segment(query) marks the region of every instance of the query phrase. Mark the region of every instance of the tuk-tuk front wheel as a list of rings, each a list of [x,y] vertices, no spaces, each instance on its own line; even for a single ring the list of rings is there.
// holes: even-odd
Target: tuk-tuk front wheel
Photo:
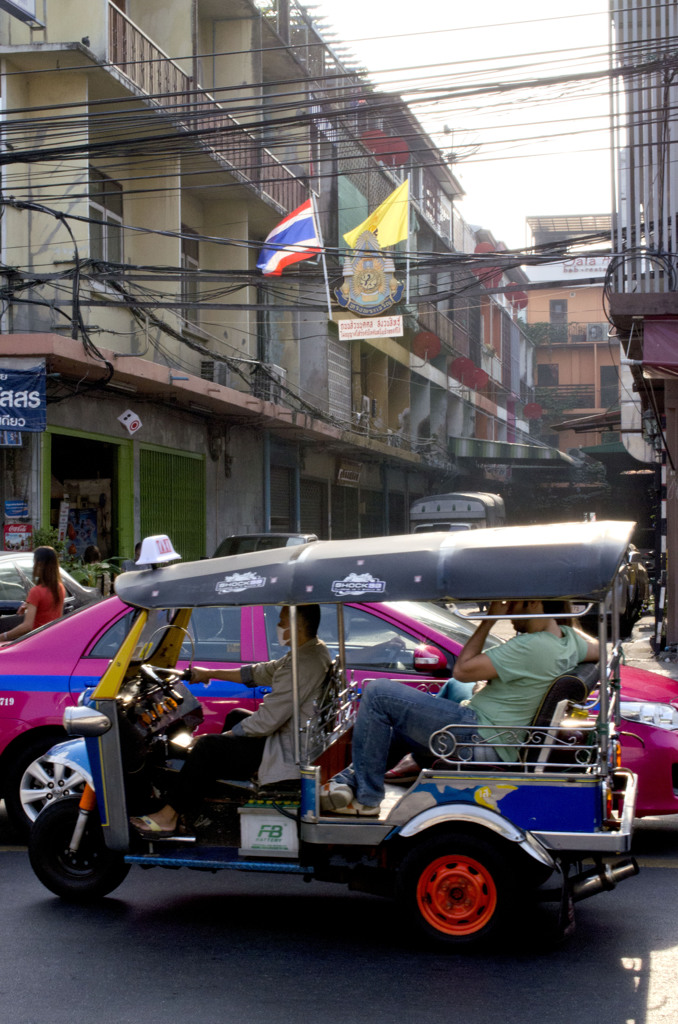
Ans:
[[[472,836],[450,834],[423,841],[404,858],[399,871],[399,892],[411,919],[426,937],[450,945],[470,946],[485,943],[498,934],[507,918],[511,888],[507,871],[499,851],[493,844]]]
[[[45,808],[38,816],[32,828],[29,840],[29,856],[32,868],[39,879],[52,893],[72,902],[85,902],[105,896],[116,888],[125,878],[129,870],[122,854],[108,850],[105,844],[96,808],[90,812],[86,828],[76,851],[69,850],[79,811],[79,797],[73,796],[62,800]]]

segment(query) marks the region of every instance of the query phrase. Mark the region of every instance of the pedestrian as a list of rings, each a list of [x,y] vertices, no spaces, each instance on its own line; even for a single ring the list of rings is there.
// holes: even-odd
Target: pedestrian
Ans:
[[[60,579],[59,562],[56,550],[49,546],[40,546],[34,551],[33,574],[34,586],[30,589],[25,602],[18,608],[18,614],[23,615],[23,621],[6,632],[0,635],[0,642],[6,642],[20,637],[45,624],[62,616],[66,592]]]

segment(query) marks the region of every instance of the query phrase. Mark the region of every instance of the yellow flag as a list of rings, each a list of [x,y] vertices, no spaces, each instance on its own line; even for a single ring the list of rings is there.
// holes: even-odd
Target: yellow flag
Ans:
[[[382,249],[391,247],[400,241],[407,239],[409,234],[409,181],[406,180],[388,196],[386,200],[364,221],[350,232],[346,233],[343,237],[348,246],[353,248],[361,234],[368,230],[376,234],[379,244]]]

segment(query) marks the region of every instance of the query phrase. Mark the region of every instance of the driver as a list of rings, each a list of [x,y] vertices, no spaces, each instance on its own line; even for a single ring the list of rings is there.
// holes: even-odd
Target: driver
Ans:
[[[232,712],[228,717],[225,731],[220,734],[207,734],[198,738],[179,773],[168,803],[157,812],[129,819],[132,826],[145,838],[166,838],[176,833],[180,817],[217,777],[248,780],[256,773],[261,786],[296,780],[300,775],[294,757],[291,652],[278,660],[230,669],[193,668],[190,681],[208,683],[211,678],[242,683],[248,686],[271,686],[271,691],[254,713]],[[298,679],[301,721],[310,718],[313,712],[313,703],[331,665],[331,657],[326,646],[317,636],[321,612],[318,604],[297,606]],[[278,638],[281,645],[291,645],[289,607],[282,607],[279,618]]]

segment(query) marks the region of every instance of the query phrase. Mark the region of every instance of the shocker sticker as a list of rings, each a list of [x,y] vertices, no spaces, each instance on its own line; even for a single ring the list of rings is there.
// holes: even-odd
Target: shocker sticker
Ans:
[[[266,577],[260,575],[255,572],[248,572],[244,573],[234,573],[225,577],[224,579],[216,583],[216,593],[223,594],[241,592],[250,589],[260,588],[266,586]]]
[[[351,573],[342,580],[337,580],[333,582],[331,587],[332,593],[338,596],[356,596],[364,594],[368,594],[383,593],[386,588],[386,582],[375,578],[369,573],[358,574]]]

